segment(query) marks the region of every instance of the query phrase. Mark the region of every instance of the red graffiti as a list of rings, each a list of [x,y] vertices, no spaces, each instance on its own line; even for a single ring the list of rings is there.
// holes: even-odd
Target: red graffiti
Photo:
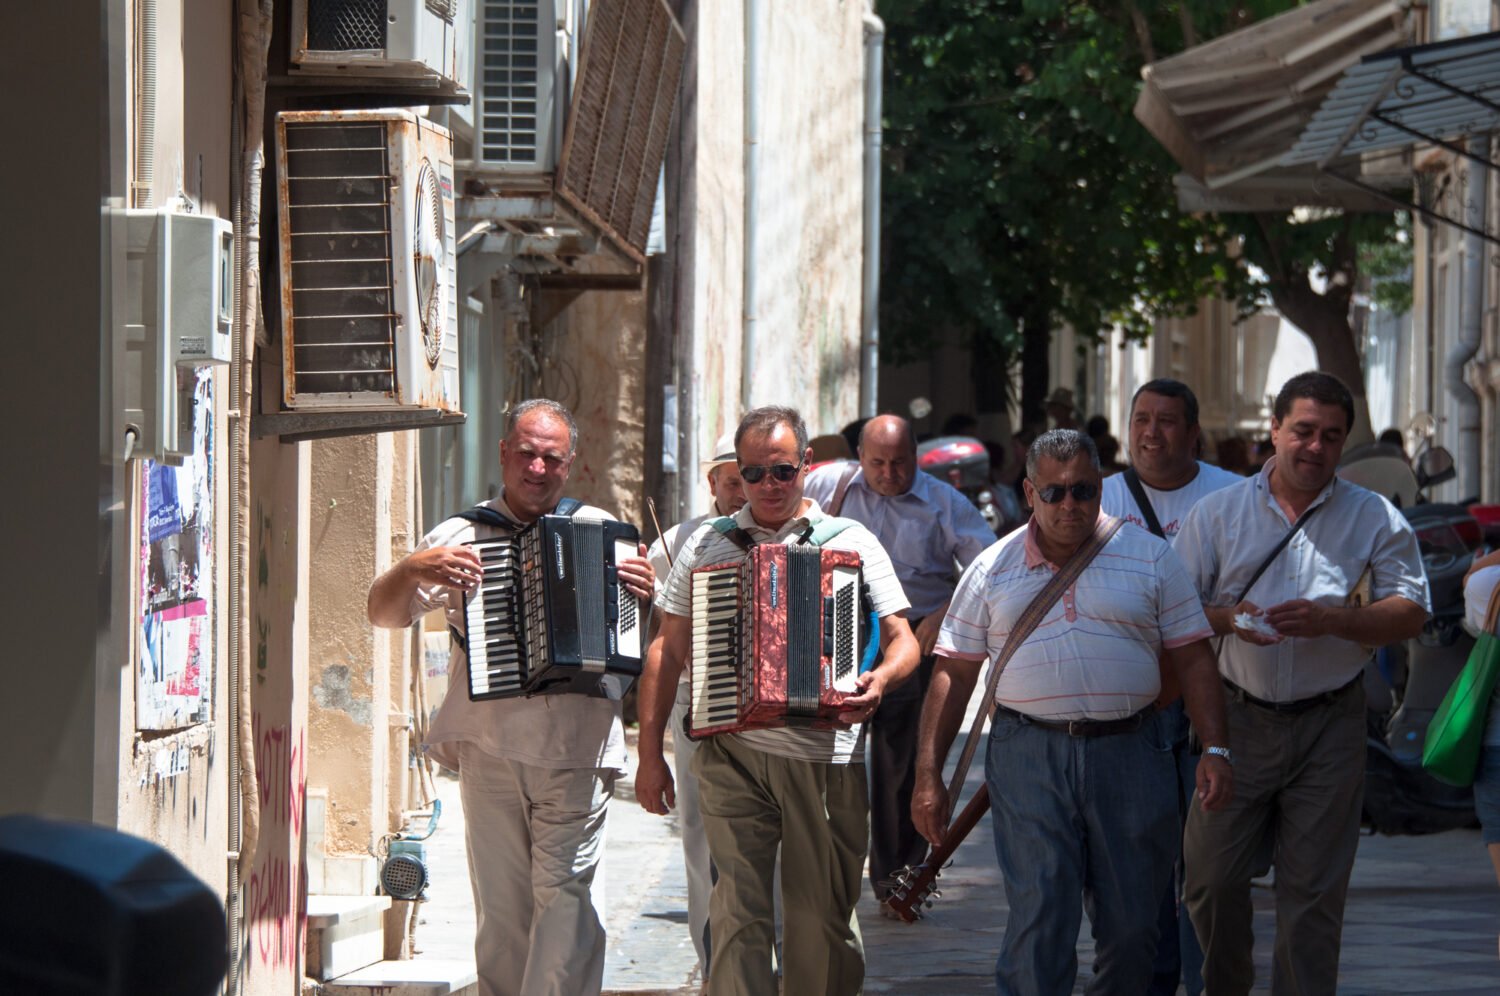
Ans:
[[[289,827],[293,835],[300,834],[305,794],[305,731],[297,730],[294,744],[290,727],[285,725],[262,729],[259,712],[253,716],[253,731],[260,802],[263,825],[267,823]]]
[[[247,891],[247,909],[254,952],[262,965],[296,965],[306,943],[305,888],[305,869],[297,875],[298,885],[294,886],[294,869],[285,857],[275,857],[258,863],[249,880]]]

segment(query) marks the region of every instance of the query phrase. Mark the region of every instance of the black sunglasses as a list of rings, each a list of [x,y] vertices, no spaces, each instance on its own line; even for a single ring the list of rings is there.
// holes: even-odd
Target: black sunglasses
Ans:
[[[740,475],[747,484],[758,484],[765,476],[769,472],[774,479],[783,483],[791,482],[796,477],[802,466],[800,462],[796,464],[786,463],[780,463],[772,465],[755,465],[739,467]]]
[[[1057,484],[1034,488],[1038,498],[1045,503],[1052,504],[1060,502],[1066,493],[1071,493],[1074,500],[1081,503],[1091,501],[1099,495],[1099,486],[1090,482],[1079,482],[1069,486]]]

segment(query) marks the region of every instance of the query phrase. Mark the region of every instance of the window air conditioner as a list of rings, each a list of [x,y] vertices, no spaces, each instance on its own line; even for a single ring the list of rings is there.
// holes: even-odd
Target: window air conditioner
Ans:
[[[454,85],[458,78],[460,38],[469,35],[472,0],[292,0],[291,51],[290,60],[296,72],[319,74],[344,74],[421,80],[434,84]]]
[[[276,120],[283,360],[283,400],[288,409],[459,410],[458,331],[452,144],[450,132],[406,110],[281,112]]]
[[[569,64],[576,52],[577,40],[570,12],[575,0],[476,0],[474,63],[474,169],[500,173],[549,173],[554,169],[560,149],[569,91]]]

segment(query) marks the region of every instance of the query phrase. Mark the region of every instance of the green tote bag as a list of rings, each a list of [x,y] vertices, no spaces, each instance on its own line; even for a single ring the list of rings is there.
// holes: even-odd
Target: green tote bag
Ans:
[[[1438,780],[1459,787],[1472,785],[1477,770],[1492,695],[1500,673],[1500,637],[1496,637],[1496,626],[1500,613],[1500,584],[1490,598],[1483,631],[1479,636],[1464,668],[1443,699],[1428,728],[1421,761],[1425,770]]]

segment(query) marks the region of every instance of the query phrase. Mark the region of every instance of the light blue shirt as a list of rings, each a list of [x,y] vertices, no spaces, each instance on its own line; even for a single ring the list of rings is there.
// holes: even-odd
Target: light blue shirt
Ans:
[[[846,493],[840,515],[861,523],[875,535],[890,557],[897,577],[911,603],[911,619],[922,618],[942,608],[952,596],[956,583],[955,563],[965,569],[979,554],[997,540],[980,513],[963,493],[926,473],[918,471],[909,490],[901,495],[886,497],[867,486],[862,469],[855,473]],[[811,472],[806,481],[803,494],[827,507],[847,464],[834,463]]]

